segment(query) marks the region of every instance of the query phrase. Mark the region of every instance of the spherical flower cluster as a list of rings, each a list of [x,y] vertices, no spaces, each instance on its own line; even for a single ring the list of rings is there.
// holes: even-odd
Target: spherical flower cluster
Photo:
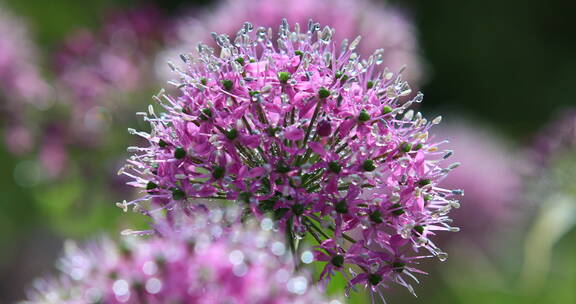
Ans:
[[[430,140],[429,130],[440,118],[429,121],[408,107],[422,101],[421,93],[408,100],[411,90],[402,77],[377,66],[382,63],[382,49],[365,59],[354,53],[360,39],[338,46],[331,40],[335,30],[310,21],[305,31],[296,23],[292,32],[285,19],[279,29],[278,40],[272,38],[272,29],[254,27],[246,22],[231,43],[228,36],[214,34],[221,56],[215,56],[213,49],[203,44],[198,45],[199,55],[182,55],[188,66],[178,73],[181,78],[172,82],[180,88],[180,96],[161,95],[156,98],[166,112],[157,116],[151,105],[148,113],[141,113],[153,128],[150,133],[129,131],[146,139],[150,146],[128,148],[133,154],[121,172],[133,178],[132,185],[143,189],[143,198],[117,204],[126,210],[131,207],[151,216],[164,208],[169,214],[190,213],[205,206],[231,203],[245,207],[247,213],[260,217],[269,214],[286,233],[290,247],[294,248],[295,240],[307,233],[318,241],[318,259],[327,261],[323,279],[328,279],[335,270],[352,276],[348,285],[365,285],[376,291],[390,283],[397,283],[413,289],[405,279],[418,271],[414,266],[419,259],[427,256],[423,249],[443,260],[447,257],[432,241],[437,232],[458,230],[450,226],[449,210],[460,205],[453,197],[462,194],[461,190],[442,189],[438,184],[454,166],[443,168],[440,164],[452,154],[439,148],[442,143]]]
[[[182,53],[189,53],[198,42],[208,40],[210,31],[232,35],[236,34],[237,26],[248,19],[254,22],[255,26],[272,27],[276,29],[278,23],[282,18],[286,18],[290,24],[306,24],[310,18],[322,24],[329,24],[336,29],[335,41],[339,42],[346,38],[362,35],[366,41],[358,47],[357,52],[364,56],[369,56],[376,48],[384,48],[385,52],[382,56],[385,65],[395,72],[406,66],[404,76],[413,84],[420,82],[422,78],[422,65],[416,37],[416,30],[409,19],[398,9],[390,5],[376,4],[368,0],[318,0],[314,1],[302,0],[225,0],[216,3],[215,7],[206,12],[200,13],[195,10],[193,16],[186,16],[181,19],[175,29],[177,38],[172,49],[167,51],[160,56],[158,62],[158,69],[171,77],[165,66],[165,61]]]
[[[304,273],[294,273],[292,258],[287,254],[283,243],[274,239],[270,225],[261,225],[262,229],[232,225],[222,226],[223,212],[217,210],[211,212],[210,217],[200,216],[193,221],[186,221],[186,225],[176,229],[164,225],[156,227],[157,235],[147,239],[141,237],[129,238],[117,245],[107,238],[91,244],[85,248],[80,248],[71,242],[66,245],[64,256],[60,262],[61,277],[54,279],[39,280],[26,303],[75,303],[101,303],[105,304],[122,303],[211,303],[249,303],[253,304],[328,303],[315,287],[310,286],[310,278]],[[336,300],[329,303],[341,303]]]

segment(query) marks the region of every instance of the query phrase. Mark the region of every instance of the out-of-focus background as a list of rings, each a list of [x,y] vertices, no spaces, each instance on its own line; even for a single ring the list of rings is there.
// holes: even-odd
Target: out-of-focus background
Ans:
[[[416,299],[402,288],[391,289],[387,296],[390,303],[576,303],[576,96],[576,38],[574,34],[576,2],[561,0],[487,1],[427,0],[380,1],[313,0],[147,1],[3,0],[0,9],[0,304],[21,300],[33,278],[51,271],[64,239],[83,239],[103,233],[117,234],[123,228],[142,224],[143,218],[122,211],[113,204],[134,195],[116,173],[127,156],[126,148],[137,140],[126,129],[146,127],[133,113],[145,110],[153,94],[167,84],[167,60],[178,61],[178,53],[191,51],[199,40],[210,42],[210,31],[232,33],[245,21],[276,28],[282,17],[303,23],[311,17],[336,28],[340,38],[362,34],[364,47],[359,52],[385,47],[385,63],[396,71],[406,65],[405,75],[425,96],[422,111],[428,116],[441,113],[445,120],[436,131],[437,137],[449,139],[455,151],[454,158],[463,163],[445,183],[466,190],[461,208],[453,213],[461,232],[439,236],[450,257],[446,262],[428,262],[420,266],[430,275],[421,277]],[[367,298],[358,294],[350,302],[363,303]],[[330,292],[343,287],[333,283]]]

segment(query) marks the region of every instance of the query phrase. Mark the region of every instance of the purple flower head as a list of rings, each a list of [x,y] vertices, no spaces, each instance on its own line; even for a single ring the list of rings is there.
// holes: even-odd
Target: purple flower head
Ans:
[[[415,28],[408,19],[397,9],[391,6],[373,3],[367,0],[318,0],[314,1],[302,0],[227,0],[218,2],[213,10],[183,18],[176,27],[177,40],[174,48],[159,59],[161,71],[165,71],[165,61],[182,53],[192,52],[191,48],[199,42],[208,40],[210,31],[227,34],[231,36],[235,35],[239,24],[247,20],[253,20],[256,26],[271,27],[275,29],[282,18],[286,18],[290,24],[298,23],[305,26],[310,18],[322,24],[330,24],[335,29],[334,40],[339,44],[343,39],[362,35],[366,41],[355,51],[364,56],[369,56],[373,50],[380,48],[386,49],[381,58],[387,67],[394,72],[398,72],[402,67],[406,66],[405,78],[414,84],[419,82],[422,77],[421,59],[419,55]]]
[[[450,154],[440,149],[441,142],[430,141],[429,131],[441,118],[429,121],[408,107],[422,101],[422,94],[407,98],[413,92],[402,77],[377,66],[382,63],[380,49],[364,60],[355,52],[360,39],[337,46],[332,39],[334,30],[311,21],[305,30],[296,24],[292,32],[285,19],[279,29],[278,39],[274,39],[270,29],[254,27],[246,22],[232,42],[226,35],[213,35],[219,47],[217,56],[212,48],[200,43],[197,56],[182,55],[187,65],[185,70],[176,70],[180,78],[172,82],[181,90],[178,96],[162,94],[156,98],[164,113],[157,115],[151,105],[148,113],[140,113],[151,125],[152,131],[148,133],[129,130],[149,141],[149,147],[128,147],[129,152],[134,152],[121,172],[133,178],[131,185],[141,188],[144,195],[136,200],[118,204],[125,210],[132,206],[151,216],[163,209],[169,214],[194,213],[208,206],[230,203],[243,207],[248,215],[273,218],[288,237],[288,243],[294,251],[296,240],[306,233],[315,238],[320,246],[318,250],[333,259],[335,253],[344,256],[343,265],[335,268],[328,264],[325,277],[335,269],[346,271],[351,286],[357,284],[368,285],[374,292],[395,282],[410,288],[405,278],[413,275],[416,260],[430,254],[444,259],[446,255],[431,240],[438,232],[453,230],[447,213],[459,204],[453,199],[463,191],[440,188],[438,184],[451,170],[440,165]],[[351,230],[358,231],[356,239],[347,234]],[[349,266],[354,266],[359,273],[352,273]]]
[[[62,274],[57,278],[37,281],[27,303],[101,303],[105,304],[122,303],[205,303],[255,303],[270,304],[307,303],[328,303],[317,289],[310,285],[310,277],[305,273],[293,273],[293,261],[286,252],[283,243],[276,241],[269,227],[258,228],[222,224],[225,216],[222,211],[214,210],[207,216],[200,216],[178,228],[165,225],[156,225],[157,235],[148,238],[130,237],[117,244],[108,239],[92,243],[82,249],[69,242],[65,248],[65,254],[58,265]]]

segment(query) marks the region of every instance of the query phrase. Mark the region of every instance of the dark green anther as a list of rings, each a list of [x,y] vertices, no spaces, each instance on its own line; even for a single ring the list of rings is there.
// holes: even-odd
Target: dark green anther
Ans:
[[[234,128],[227,131],[226,130],[226,135],[225,133],[226,138],[232,141],[238,137],[238,131]]]
[[[186,150],[181,147],[177,147],[174,152],[174,157],[177,159],[183,159],[186,155]]]
[[[341,84],[344,84],[349,78],[349,76],[347,75],[342,75],[341,80]]]
[[[402,262],[393,262],[392,265],[394,269],[394,271],[398,273],[402,273],[406,264]]]
[[[142,294],[144,291],[144,284],[140,281],[135,281],[132,283],[132,287],[136,292],[136,294]]]
[[[127,257],[131,256],[132,252],[132,249],[126,241],[122,241],[120,242],[118,247],[121,255],[125,257]]]
[[[402,208],[402,207],[399,203],[395,203],[389,208],[392,209],[393,209],[392,214],[396,216],[399,216],[405,213],[405,212]]]
[[[236,58],[235,61],[241,65],[244,65],[245,61],[244,58],[240,57]]]
[[[378,224],[383,223],[381,211],[380,210],[376,210],[369,214],[369,219],[374,223]]]
[[[165,256],[161,255],[157,255],[154,259],[154,261],[158,266],[158,268],[163,269],[166,265],[167,261]]]
[[[382,276],[377,274],[369,274],[368,279],[369,283],[373,286],[375,286],[379,284],[382,280]]]
[[[232,90],[233,86],[233,82],[232,80],[224,79],[225,80],[221,80],[221,83],[223,87],[226,91],[228,91]]]
[[[280,128],[278,127],[268,127],[266,130],[267,134],[271,137],[275,137],[276,135],[280,130]]]
[[[366,122],[370,120],[370,115],[367,111],[363,109],[360,113],[358,117],[358,121],[362,122]]]
[[[400,150],[405,153],[407,153],[411,150],[412,146],[410,143],[404,142],[400,145]]]
[[[338,79],[343,76],[344,73],[342,71],[338,71],[337,73],[336,71],[335,78]]]
[[[249,95],[252,97],[253,97],[260,94],[260,91],[249,91]]]
[[[163,148],[167,147],[168,144],[163,140],[161,138],[158,143],[159,147]]]
[[[422,235],[424,231],[424,226],[418,225],[413,228],[415,232],[416,231],[418,234]]]
[[[418,180],[418,185],[422,187],[423,187],[430,184],[431,182],[431,180],[429,179],[423,179],[419,181]]]
[[[276,200],[272,199],[268,200],[261,201],[258,205],[259,212],[260,211],[264,213],[269,212],[273,210],[276,203]]]
[[[339,254],[334,256],[333,256],[331,260],[332,265],[333,265],[338,268],[343,266],[344,264],[344,256],[343,256]]]
[[[282,219],[289,210],[288,208],[281,208],[274,210],[274,214],[273,217],[275,221]]]
[[[182,190],[178,188],[173,188],[172,191],[172,198],[175,200],[182,200],[186,198],[186,193]]]
[[[294,215],[299,216],[300,216],[305,213],[304,212],[305,210],[304,205],[300,204],[296,204],[292,205],[291,209]]]
[[[374,86],[374,82],[371,80],[367,82],[367,89],[372,89]]]
[[[206,86],[207,84],[207,79],[203,77],[200,81],[202,85]]]
[[[248,192],[241,192],[238,197],[239,200],[245,202],[245,203],[249,203],[252,196],[252,194]]]
[[[292,75],[288,72],[287,72],[281,71],[283,72],[278,72],[278,78],[280,82],[284,84],[287,83],[291,76]]]
[[[324,99],[330,96],[330,91],[324,87],[322,87],[318,90],[318,94],[319,98]]]
[[[342,168],[340,164],[339,163],[335,161],[332,161],[328,163],[328,168],[330,172],[335,173],[337,174],[341,172]]]
[[[225,172],[225,169],[223,167],[219,166],[215,166],[212,171],[212,177],[217,180],[223,177]]]
[[[276,168],[276,172],[283,174],[290,172],[291,168],[283,162],[279,162]]]
[[[108,277],[113,280],[116,280],[118,277],[118,275],[117,271],[113,270],[108,273]]]
[[[299,50],[297,50],[293,53],[296,55],[301,57],[302,59],[303,53],[303,52]]]
[[[205,108],[201,110],[200,119],[205,120],[205,121],[210,119],[213,115],[213,113],[211,109],[209,108]]]
[[[412,150],[415,151],[416,151],[420,150],[423,146],[423,144],[421,143],[416,144],[418,145],[413,146]]]
[[[341,200],[335,204],[335,212],[343,214],[348,213],[348,208],[347,204],[345,200]]]
[[[151,181],[149,181],[146,186],[147,191],[148,190],[152,190],[158,187],[159,186],[155,183]]]
[[[363,170],[366,171],[370,172],[375,170],[376,168],[376,167],[373,160],[368,159],[363,162],[362,167]]]
[[[382,114],[384,115],[392,112],[393,109],[389,106],[384,106],[382,109]]]
[[[429,194],[426,194],[424,197],[424,201],[426,201],[426,202],[431,200],[433,199],[433,195]]]

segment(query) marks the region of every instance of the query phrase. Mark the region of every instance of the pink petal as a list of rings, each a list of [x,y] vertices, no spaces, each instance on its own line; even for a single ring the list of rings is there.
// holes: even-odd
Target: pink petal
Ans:
[[[287,128],[285,132],[285,137],[290,140],[301,140],[304,138],[305,132],[301,129],[295,126],[291,126]]]

